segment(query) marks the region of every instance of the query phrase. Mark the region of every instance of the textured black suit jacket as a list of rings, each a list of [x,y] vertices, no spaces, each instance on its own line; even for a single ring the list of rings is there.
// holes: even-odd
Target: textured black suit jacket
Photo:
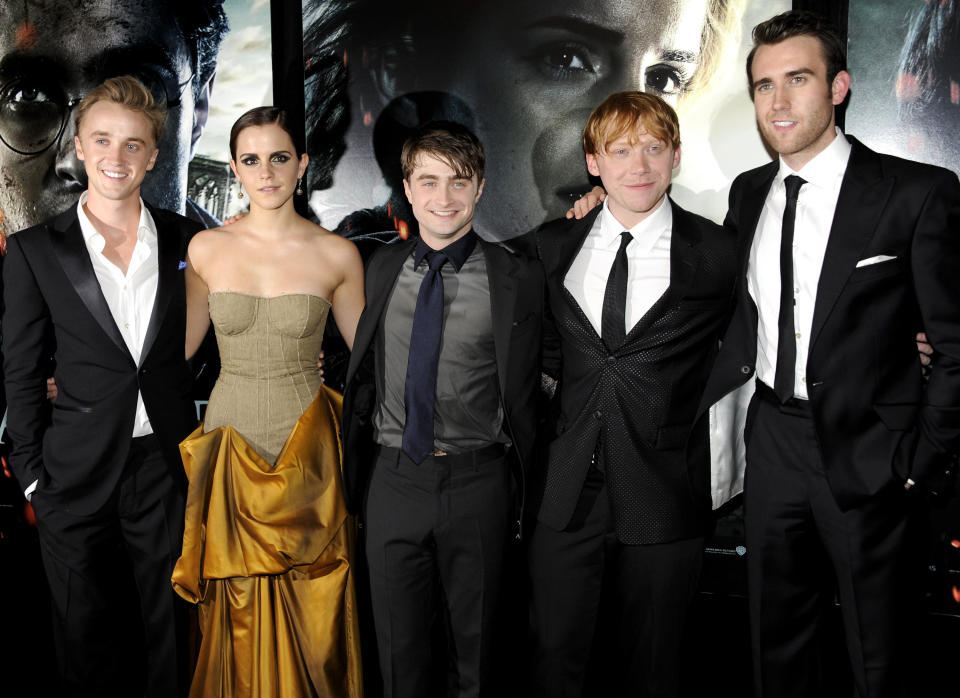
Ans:
[[[511,452],[520,474],[521,498],[524,487],[524,470],[531,461],[536,425],[536,404],[539,385],[541,328],[543,305],[543,273],[539,264],[520,255],[505,245],[481,240],[477,242],[485,257],[489,285],[495,349],[501,402],[505,417],[505,426],[513,444]],[[383,247],[372,256],[365,273],[366,307],[360,319],[348,368],[343,411],[343,473],[345,498],[350,512],[357,512],[362,505],[374,456],[373,420],[377,404],[373,362],[374,339],[400,271],[416,244],[416,238]]]
[[[177,444],[197,425],[190,393],[192,381],[184,356],[185,292],[180,261],[184,259],[188,240],[202,226],[177,214],[148,206],[158,230],[159,277],[156,298],[139,364],[135,363],[112,317],[90,261],[74,207],[47,222],[19,232],[9,239],[4,271],[3,349],[8,409],[8,431],[13,443],[10,459],[16,477],[24,487],[39,478],[38,491],[65,510],[78,515],[91,514],[103,506],[119,482],[130,445],[139,388],[154,432],[158,437],[175,481],[185,488],[186,482]],[[53,350],[59,394],[49,421],[46,414],[44,358]],[[52,335],[56,346],[47,346]]]
[[[831,490],[841,507],[849,508],[909,476],[920,482],[927,471],[960,445],[960,185],[954,172],[876,153],[849,136],[852,147],[826,249],[815,302],[806,375],[810,404]],[[757,309],[747,290],[745,273],[756,227],[768,192],[779,165],[775,162],[739,175],[732,186],[725,228],[738,235],[740,277],[737,294],[737,307],[700,408],[706,422],[707,409],[745,384],[749,388],[755,368],[757,335]],[[937,352],[930,382],[925,388],[913,336],[923,329]],[[882,255],[894,258],[860,267],[857,263]],[[740,456],[743,451],[741,425],[738,435]]]
[[[673,213],[669,288],[629,332],[623,345],[610,352],[564,284],[564,279],[601,209],[579,221],[562,219],[543,224],[535,234],[537,253],[546,270],[549,312],[545,319],[545,371],[559,379],[553,441],[550,445],[539,521],[560,531],[570,522],[599,440],[603,448],[606,483],[619,539],[630,544],[666,542],[703,534],[711,512],[709,452],[705,427],[692,434],[691,427],[731,306],[735,268],[735,240],[719,226],[672,203]]]

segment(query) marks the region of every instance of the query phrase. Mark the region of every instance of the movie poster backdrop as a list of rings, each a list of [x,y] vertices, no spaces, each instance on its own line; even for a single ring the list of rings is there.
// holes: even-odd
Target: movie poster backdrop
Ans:
[[[531,0],[525,2],[452,0],[303,0],[307,152],[324,154],[311,179],[310,208],[321,224],[349,236],[408,234],[415,225],[402,192],[398,158],[402,141],[420,123],[440,117],[462,122],[476,130],[487,151],[486,183],[475,221],[478,232],[491,239],[510,239],[564,213],[593,183],[586,169],[579,135],[589,113],[608,94],[628,88],[659,94],[680,113],[683,158],[670,193],[680,205],[719,221],[724,217],[728,185],[739,172],[770,160],[754,124],[744,69],[750,29],[758,20],[789,8],[789,1],[727,0]]]
[[[274,95],[272,66],[291,49],[287,37],[302,28],[303,103],[307,149],[309,212],[320,224],[354,238],[365,254],[398,235],[415,234],[415,224],[402,192],[398,162],[402,140],[421,122],[444,117],[471,125],[488,148],[487,181],[475,222],[486,237],[507,240],[563,213],[590,185],[578,136],[590,109],[615,90],[641,89],[662,95],[680,112],[683,157],[670,194],[683,206],[720,222],[725,212],[727,187],[737,173],[770,160],[756,129],[744,69],[750,26],[791,6],[789,0],[482,0],[302,0],[302,18],[283,2],[263,0],[85,0],[0,0],[0,232],[8,234],[47,218],[74,202],[85,185],[82,169],[64,148],[73,135],[67,106],[87,88],[92,75],[139,73],[172,108],[158,167],[145,181],[144,198],[213,224],[243,209],[227,160],[228,128],[239,114],[258,103],[300,103],[284,92],[300,88],[298,67],[293,81],[283,74],[281,94]],[[899,0],[882,3],[849,1],[850,58],[855,82],[846,118],[849,130],[877,149],[958,168],[958,4]],[[935,608],[955,613],[960,604],[958,557],[951,545],[960,517],[955,508],[941,516],[931,548]],[[711,547],[716,591],[742,594],[742,523],[736,510],[722,519]],[[23,502],[15,481],[0,475],[0,557],[8,557],[11,528],[22,523]],[[186,51],[177,43],[168,8],[186,8],[200,31]],[[39,110],[27,130],[9,116],[12,98]],[[209,38],[224,29],[204,24],[223,7],[230,26],[221,41]],[[833,3],[795,2],[796,6],[833,11]],[[293,26],[271,27],[271,16],[283,19]]]

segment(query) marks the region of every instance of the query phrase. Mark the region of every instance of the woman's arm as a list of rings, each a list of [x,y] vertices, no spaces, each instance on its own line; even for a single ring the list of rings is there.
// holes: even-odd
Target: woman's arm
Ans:
[[[352,349],[359,318],[365,305],[363,277],[363,265],[361,257],[354,244],[341,238],[336,257],[342,271],[341,283],[334,289],[332,300],[332,309],[335,321],[340,332],[349,349]]]
[[[185,273],[186,294],[187,308],[185,342],[185,355],[187,359],[191,358],[199,348],[207,332],[210,322],[208,300],[209,289],[206,283],[196,269],[193,259],[197,255],[198,247],[195,243],[201,232],[192,240],[188,248]]]

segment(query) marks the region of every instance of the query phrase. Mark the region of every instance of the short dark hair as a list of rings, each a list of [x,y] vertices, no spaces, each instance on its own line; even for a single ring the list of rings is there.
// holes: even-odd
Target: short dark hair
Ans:
[[[289,119],[285,110],[275,106],[260,106],[249,110],[239,117],[231,129],[229,143],[231,158],[236,159],[236,144],[239,134],[248,127],[271,125],[277,125],[291,137],[298,158],[304,153],[303,148],[289,123]]]
[[[483,145],[474,133],[464,125],[451,121],[438,120],[423,124],[404,144],[401,154],[401,165],[404,179],[409,179],[422,154],[430,155],[443,161],[453,169],[457,177],[469,179],[476,175],[478,181],[483,179],[485,164],[485,157]]]
[[[746,70],[749,85],[753,86],[752,63],[755,53],[760,46],[777,44],[787,39],[799,36],[809,36],[816,39],[820,42],[826,64],[826,79],[829,86],[838,73],[847,70],[847,62],[846,47],[835,26],[825,18],[817,13],[801,10],[795,10],[783,13],[756,25],[753,29],[752,35],[754,44],[746,59]]]
[[[209,79],[216,67],[216,61],[221,42],[229,27],[223,4],[224,0],[170,0],[170,8],[185,42],[196,47],[196,62],[192,88],[195,98],[199,96],[200,89]]]

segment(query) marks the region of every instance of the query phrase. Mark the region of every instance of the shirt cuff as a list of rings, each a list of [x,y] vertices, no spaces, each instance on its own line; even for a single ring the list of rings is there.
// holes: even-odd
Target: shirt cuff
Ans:
[[[38,484],[38,480],[34,480],[24,491],[24,495],[27,501],[30,502],[33,494],[36,489]]]

